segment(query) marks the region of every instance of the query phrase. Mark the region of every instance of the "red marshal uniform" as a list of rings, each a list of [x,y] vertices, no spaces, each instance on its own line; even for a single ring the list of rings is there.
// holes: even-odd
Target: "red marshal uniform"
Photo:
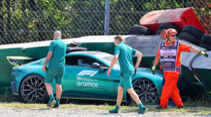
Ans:
[[[170,45],[167,40],[163,40],[160,44],[159,48],[156,54],[157,57],[160,58],[160,61],[163,69],[165,81],[162,91],[161,95],[160,104],[163,108],[167,108],[168,104],[169,98],[172,98],[177,107],[183,107],[183,103],[179,94],[179,91],[177,87],[177,83],[179,76],[181,68],[181,53],[182,51],[186,52],[190,52],[190,50],[191,46],[187,45],[182,42],[181,43],[178,39],[174,44]]]

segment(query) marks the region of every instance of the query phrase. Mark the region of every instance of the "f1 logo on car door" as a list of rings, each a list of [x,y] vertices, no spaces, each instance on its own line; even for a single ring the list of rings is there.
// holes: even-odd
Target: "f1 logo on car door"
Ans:
[[[88,70],[83,70],[77,74],[77,80],[76,85],[79,87],[88,87],[97,88],[99,85],[96,80],[91,78],[92,77],[97,73],[98,73],[98,71]],[[86,75],[86,77],[82,77],[85,76]]]
[[[84,76],[85,75],[94,76],[98,71],[87,70],[83,70],[79,73],[78,74],[77,76]]]

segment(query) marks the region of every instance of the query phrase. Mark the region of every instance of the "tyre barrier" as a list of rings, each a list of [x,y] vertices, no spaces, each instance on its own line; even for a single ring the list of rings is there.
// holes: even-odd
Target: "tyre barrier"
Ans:
[[[198,45],[204,48],[207,48],[205,49],[209,51],[210,49],[211,51],[211,45],[209,45],[205,43],[200,43],[202,44]]]
[[[211,50],[211,36],[210,36],[206,34],[205,33],[202,37],[202,38],[200,46],[207,49],[207,50]]]
[[[202,41],[201,39],[202,43],[207,43],[205,44],[211,45],[211,36],[210,36],[206,34],[205,33],[202,37]]]
[[[184,40],[185,40],[192,43],[196,45],[199,45],[201,42],[202,41],[198,39],[190,33],[185,32],[181,32],[178,37],[179,39]]]
[[[177,35],[182,31],[179,29],[180,28],[175,25],[170,23],[164,23],[160,25],[156,33],[156,34],[160,34],[160,32],[164,29],[172,28],[176,30],[178,32]]]
[[[151,35],[152,33],[151,32],[147,27],[139,25],[134,25],[136,26],[132,26],[132,27],[128,29],[128,34],[131,35]]]
[[[183,27],[185,28],[182,29],[182,32],[185,32],[190,33],[195,37],[200,40],[201,40],[202,37],[204,33],[199,29],[193,26],[187,25]]]

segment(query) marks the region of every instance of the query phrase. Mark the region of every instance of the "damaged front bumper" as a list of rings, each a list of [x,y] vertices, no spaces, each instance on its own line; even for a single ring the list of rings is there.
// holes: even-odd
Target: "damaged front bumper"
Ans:
[[[15,95],[19,95],[16,84],[16,82],[14,81],[11,82],[12,94]]]

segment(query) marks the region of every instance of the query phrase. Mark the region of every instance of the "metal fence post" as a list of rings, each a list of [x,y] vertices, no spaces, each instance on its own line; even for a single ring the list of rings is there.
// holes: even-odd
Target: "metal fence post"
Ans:
[[[105,13],[104,26],[104,35],[109,35],[109,22],[110,8],[110,0],[106,0],[105,7]]]

